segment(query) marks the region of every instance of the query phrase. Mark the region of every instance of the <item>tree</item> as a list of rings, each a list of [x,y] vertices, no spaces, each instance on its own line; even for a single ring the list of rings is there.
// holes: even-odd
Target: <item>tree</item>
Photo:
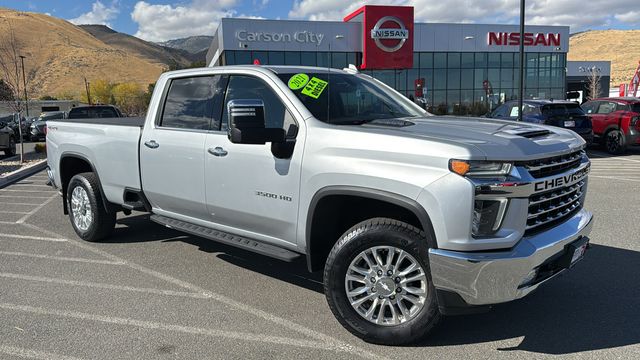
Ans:
[[[600,97],[601,87],[601,78],[600,69],[594,66],[594,67],[588,69],[589,73],[588,81],[587,86],[588,84],[588,91],[589,93],[587,97],[588,100],[592,100]]]
[[[50,100],[54,101],[52,100],[58,100],[57,98],[49,95],[45,95],[43,96],[42,96],[38,99],[41,100],[46,101]]]
[[[99,79],[90,82],[90,91],[91,101],[88,100],[85,92],[82,96],[82,101],[86,103],[97,104],[115,104],[115,101],[112,96],[112,90],[115,84],[103,79]]]
[[[10,86],[1,79],[0,80],[0,101],[13,101],[14,99],[14,95]]]
[[[141,115],[146,109],[147,105],[145,99],[145,93],[139,84],[135,83],[122,83],[115,85],[112,89],[112,96],[115,100],[115,104],[125,113],[129,115]]]
[[[5,19],[7,30],[0,32],[0,77],[3,81],[5,91],[12,95],[4,95],[11,100],[10,105],[13,111],[20,113],[23,108],[20,91],[22,84],[21,72],[19,70],[20,55],[22,50],[22,45],[16,37],[14,29],[11,21]]]

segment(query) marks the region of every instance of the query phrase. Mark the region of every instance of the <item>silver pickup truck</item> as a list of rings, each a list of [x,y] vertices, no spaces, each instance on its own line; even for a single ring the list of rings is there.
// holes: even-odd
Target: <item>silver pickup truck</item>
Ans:
[[[478,118],[434,117],[386,85],[353,69],[338,70],[307,67],[236,66],[184,70],[164,73],[158,81],[145,119],[81,119],[52,121],[47,124],[48,171],[51,182],[62,194],[64,208],[78,236],[91,242],[107,238],[114,227],[117,212],[139,210],[151,213],[151,220],[168,227],[287,261],[305,256],[310,271],[324,271],[325,294],[330,307],[340,323],[357,336],[377,344],[403,344],[424,337],[443,316],[485,310],[489,305],[519,299],[574,265],[586,253],[593,214],[583,209],[590,163],[584,151],[585,142],[573,132],[555,127]]]

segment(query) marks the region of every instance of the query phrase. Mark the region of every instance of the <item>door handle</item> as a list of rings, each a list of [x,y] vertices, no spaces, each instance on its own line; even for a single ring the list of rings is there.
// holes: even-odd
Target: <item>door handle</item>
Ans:
[[[208,151],[211,154],[215,156],[222,157],[226,156],[229,153],[221,147],[216,147],[214,148],[209,148]]]
[[[159,147],[159,142],[158,144],[155,140],[151,140],[146,142],[143,144],[149,148],[154,149]]]

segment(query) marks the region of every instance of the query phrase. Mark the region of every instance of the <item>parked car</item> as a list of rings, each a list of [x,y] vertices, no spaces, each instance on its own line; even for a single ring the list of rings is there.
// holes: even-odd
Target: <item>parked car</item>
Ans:
[[[536,100],[523,100],[523,121],[525,122],[555,126],[569,129],[577,133],[586,141],[589,146],[593,141],[593,133],[591,121],[578,103],[566,101]],[[518,100],[509,101],[498,107],[486,117],[513,120],[518,120]]]
[[[5,117],[0,117],[0,151],[3,151],[5,155],[10,156],[14,155],[16,152],[16,138],[17,136],[9,125],[9,122],[13,120],[13,115]]]
[[[588,245],[593,215],[583,208],[590,166],[583,139],[574,132],[557,127],[500,120],[429,116],[427,112],[387,85],[353,69],[341,70],[310,67],[229,66],[167,72],[158,79],[146,118],[66,119],[48,123],[48,175],[53,186],[61,190],[62,208],[77,236],[88,241],[102,241],[113,232],[117,212],[148,211],[152,221],[181,231],[289,262],[306,256],[309,271],[324,271],[324,292],[332,312],[346,329],[367,341],[386,345],[414,342],[428,334],[444,315],[487,310],[489,305],[520,299],[582,259]]]
[[[582,106],[586,113],[591,118],[595,139],[603,144],[608,152],[612,154],[622,154],[630,146],[636,146],[640,145],[640,99],[629,97],[612,97],[610,98],[601,98],[592,100],[585,103]]]
[[[33,122],[30,126],[30,130],[29,132],[31,141],[37,141],[44,140],[46,136],[45,128],[47,121],[61,119],[65,118],[65,113],[60,111],[53,112],[45,112],[41,113],[37,120]]]
[[[72,108],[69,112],[68,117],[70,119],[102,118],[116,118],[123,117],[122,113],[117,107],[110,105],[96,105],[92,106],[80,106]]]

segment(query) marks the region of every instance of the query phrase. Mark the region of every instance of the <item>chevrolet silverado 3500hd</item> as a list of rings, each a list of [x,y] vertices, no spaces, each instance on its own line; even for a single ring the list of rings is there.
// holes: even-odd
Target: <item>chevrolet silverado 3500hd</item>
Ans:
[[[588,244],[593,215],[583,208],[590,162],[584,151],[585,142],[574,132],[556,127],[488,119],[432,116],[388,86],[353,69],[338,70],[307,67],[237,66],[182,70],[165,73],[159,78],[145,119],[120,118],[59,120],[47,122],[48,173],[53,185],[61,191],[65,212],[79,237],[96,242],[110,235],[119,211],[146,210],[153,221],[178,230],[284,260],[306,256],[309,271],[323,270],[326,299],[336,318],[347,330],[369,342],[388,344],[410,343],[426,335],[444,315],[465,313],[523,297],[582,258]]]

